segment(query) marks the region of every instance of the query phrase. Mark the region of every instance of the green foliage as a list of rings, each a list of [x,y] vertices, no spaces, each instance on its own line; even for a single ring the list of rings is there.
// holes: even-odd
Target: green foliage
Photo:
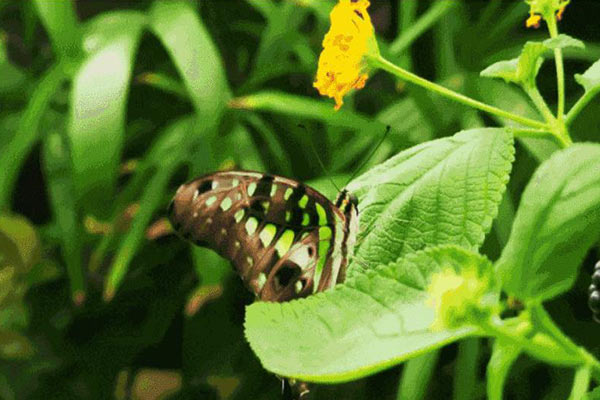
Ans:
[[[591,267],[597,260],[600,235],[600,150],[598,143],[600,76],[600,38],[589,27],[597,23],[597,4],[548,0],[510,2],[390,0],[370,3],[379,51],[362,59],[371,68],[365,89],[348,94],[340,111],[319,97],[312,84],[334,0],[245,0],[228,1],[146,0],[125,3],[50,1],[0,1],[0,306],[0,397],[8,399],[59,398],[138,398],[150,378],[154,395],[167,397],[168,385],[176,381],[172,399],[280,399],[280,384],[272,373],[331,385],[312,385],[314,399],[519,399],[596,399],[600,381],[597,330],[585,305]],[[328,291],[286,303],[253,303],[226,260],[208,249],[189,246],[174,235],[165,219],[167,205],[179,184],[196,176],[229,167],[282,174],[303,181],[333,199],[343,186],[359,197],[359,234],[345,282]],[[538,31],[523,29],[528,10],[542,17]],[[538,376],[549,376],[543,384],[530,384]]]
[[[576,271],[586,251],[600,236],[600,177],[598,173],[600,169],[600,146],[596,144],[578,144],[556,153],[539,167],[524,192],[518,209],[510,239],[497,263],[497,268],[502,277],[504,287],[507,292],[524,300],[546,300],[569,289],[576,278]]]
[[[435,317],[432,307],[427,304],[429,298],[427,288],[432,275],[450,267],[460,273],[461,269],[474,266],[479,270],[491,272],[491,263],[475,253],[455,247],[434,247],[423,251],[414,253],[350,278],[345,283],[331,291],[287,303],[256,303],[248,307],[246,315],[246,335],[251,346],[267,369],[279,374],[319,382],[337,382],[358,378],[398,363],[461,338],[474,331],[468,326],[434,332],[428,329]],[[280,357],[283,351],[287,357]]]
[[[350,276],[357,269],[388,263],[399,257],[429,246],[444,244],[456,244],[475,251],[483,242],[485,234],[490,228],[510,173],[514,152],[512,136],[503,129],[474,129],[461,132],[451,137],[428,142],[400,153],[360,177],[348,185],[348,189],[358,196],[361,215],[361,226],[356,253],[356,262],[349,267]]]

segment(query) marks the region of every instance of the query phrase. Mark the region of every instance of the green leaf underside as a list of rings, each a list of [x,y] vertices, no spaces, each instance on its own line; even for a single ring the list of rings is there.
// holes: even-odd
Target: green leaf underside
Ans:
[[[358,262],[351,263],[348,275],[368,267],[389,263],[404,255],[435,245],[454,244],[475,250],[483,243],[484,237],[489,230],[508,180],[514,155],[513,138],[506,130],[497,128],[480,128],[460,132],[453,136],[425,143],[400,153],[382,164],[372,169],[348,185],[348,189],[359,197],[359,233],[354,255]]]
[[[570,36],[565,34],[560,34],[555,37],[547,39],[543,43],[545,47],[552,50],[557,49],[561,49],[570,47],[572,48],[576,48],[585,49],[585,44],[581,41]]]
[[[522,52],[518,58],[505,61],[500,61],[488,67],[482,71],[480,75],[484,77],[501,78],[507,82],[511,82],[528,86],[534,85],[536,77],[543,62],[542,54],[549,48],[544,43],[536,42],[527,42],[524,46]],[[556,42],[554,45],[558,45]]]
[[[595,92],[600,90],[600,59],[591,66],[582,74],[576,74],[575,79],[579,84],[583,86],[586,92]]]
[[[600,236],[600,153],[600,144],[576,144],[567,149],[556,153],[539,167],[531,179],[523,194],[508,243],[497,263],[497,268],[502,277],[505,290],[523,300],[545,300],[564,292],[573,284],[577,274],[577,269],[587,250]]]
[[[310,297],[285,303],[256,302],[247,308],[245,326],[248,341],[266,369],[277,374],[315,382],[340,382],[359,378],[387,368],[473,333],[475,328],[465,326],[455,330],[432,332],[429,328],[434,319],[434,310],[426,304],[428,297],[426,290],[432,274],[449,267],[460,273],[462,268],[475,266],[479,271],[490,270],[492,264],[481,256],[455,246],[442,246],[411,254],[397,261],[357,275],[330,291],[319,293]]]

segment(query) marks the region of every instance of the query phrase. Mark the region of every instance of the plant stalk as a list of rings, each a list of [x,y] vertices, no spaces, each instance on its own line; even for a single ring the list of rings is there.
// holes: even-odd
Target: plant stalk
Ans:
[[[506,118],[532,128],[545,129],[550,129],[546,123],[521,116],[512,113],[479,101],[451,90],[445,87],[427,80],[404,69],[395,65],[379,55],[380,56],[367,56],[370,65],[376,68],[380,68],[404,80],[451,99],[463,104],[480,110],[500,117]]]

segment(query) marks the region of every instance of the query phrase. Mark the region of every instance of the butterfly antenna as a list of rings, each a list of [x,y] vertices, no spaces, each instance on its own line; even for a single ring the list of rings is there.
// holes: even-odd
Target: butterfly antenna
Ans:
[[[341,191],[332,178],[329,172],[325,166],[318,153],[316,149],[312,140],[309,141],[310,145],[310,146],[316,157],[324,173],[328,178],[332,184],[336,189],[339,193]],[[302,124],[298,124],[298,126],[304,129],[308,134],[308,129]]]
[[[378,143],[364,160],[360,166],[356,169],[350,178],[346,183],[344,186],[347,186],[356,176],[371,158],[383,143],[385,140],[391,129],[391,125],[388,125],[384,134]]]

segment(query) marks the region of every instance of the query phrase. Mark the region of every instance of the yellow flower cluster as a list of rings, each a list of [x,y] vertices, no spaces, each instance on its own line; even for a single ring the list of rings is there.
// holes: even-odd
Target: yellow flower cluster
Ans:
[[[374,30],[367,9],[370,4],[368,0],[340,0],[338,4],[334,7],[330,15],[331,26],[323,41],[323,50],[319,59],[317,75],[313,86],[318,89],[320,94],[335,99],[336,105],[334,109],[338,110],[343,104],[343,98],[350,90],[363,88],[368,77],[364,56],[376,49],[376,43],[374,37]]]
[[[564,13],[565,8],[569,4],[570,0],[526,0],[526,3],[530,6],[529,17],[526,21],[526,25],[529,29],[531,27],[538,28],[540,25],[541,18],[547,19],[551,16],[560,21]]]

